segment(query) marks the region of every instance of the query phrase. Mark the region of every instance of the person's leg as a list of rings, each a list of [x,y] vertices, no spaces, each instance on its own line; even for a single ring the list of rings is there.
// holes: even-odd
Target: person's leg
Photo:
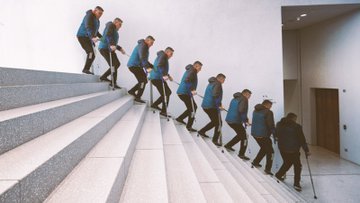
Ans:
[[[139,67],[141,68],[138,68],[137,72],[136,77],[139,83],[138,90],[136,97],[139,99],[141,98],[145,89],[147,82],[147,77],[146,73],[145,73],[143,68]]]
[[[186,107],[186,109],[176,120],[179,122],[183,121],[185,118],[189,116],[189,112],[191,108],[190,97],[191,96],[180,94],[182,95],[178,95],[179,97],[184,103]],[[189,123],[189,118],[188,121]]]
[[[270,138],[268,137],[262,139],[264,139],[264,144],[266,156],[266,161],[265,172],[271,175],[274,175],[271,172],[271,170],[273,162],[273,157],[274,151],[272,146],[272,142]]]
[[[211,119],[212,117],[212,121],[214,124],[214,133],[212,141],[217,145],[219,144],[219,141],[220,131],[219,131],[221,123],[221,118],[217,109],[212,109],[212,114]]]
[[[152,107],[155,108],[157,107],[157,109],[159,108],[158,105],[162,102],[162,98],[163,92],[162,81],[160,80],[154,79],[150,81],[152,82],[151,83],[155,86],[158,91],[160,95],[158,99],[152,104]]]
[[[162,81],[163,84],[162,84],[165,89],[165,97],[164,96],[164,90],[163,88],[162,97],[162,112],[167,114],[168,113],[167,110],[167,106],[168,106],[171,93],[172,93],[166,81]],[[166,104],[165,102],[165,98],[166,96]]]
[[[301,173],[302,167],[300,159],[300,152],[295,152],[297,153],[293,153],[291,158],[292,160],[292,162],[294,166],[294,185],[300,186]]]
[[[121,64],[115,52],[111,52],[112,59],[112,63],[114,67],[114,82],[116,86],[117,83],[117,71]]]
[[[210,119],[210,122],[206,125],[200,130],[199,129],[199,133],[200,135],[204,135],[208,130],[212,129],[215,125],[216,124],[212,121],[214,120],[213,115],[213,109],[204,109],[205,113],[207,114]],[[217,113],[216,116],[217,118]],[[216,112],[216,109],[215,110]]]
[[[283,160],[283,163],[279,170],[275,175],[278,179],[283,180],[283,177],[290,168],[292,166],[292,162],[291,160],[292,158],[290,153],[287,153],[280,150],[281,155]]]
[[[104,58],[107,62],[109,66],[109,69],[108,70],[104,72],[100,78],[102,80],[109,81],[109,79],[107,77],[111,74],[110,61],[110,55],[108,50],[106,49],[100,49],[100,53]]]
[[[93,49],[91,40],[87,37],[78,37],[78,40],[80,44],[85,51],[87,55],[86,61],[83,70],[83,72],[89,71],[92,64],[95,58],[94,50]]]
[[[195,119],[195,113],[197,109],[197,105],[194,100],[193,98],[192,100],[190,96],[187,97],[189,98],[188,101],[189,110],[188,113],[188,122],[186,127],[188,128],[186,129],[192,129],[193,131],[196,130],[192,128],[193,123]]]
[[[253,161],[252,163],[254,164],[252,165],[259,166],[261,165],[259,164],[262,159],[263,159],[266,154],[265,147],[264,148],[264,143],[263,139],[265,138],[255,138],[256,141],[260,147],[260,149],[257,155]]]
[[[128,92],[138,98],[139,90],[142,88],[140,87],[145,85],[141,82],[143,79],[143,74],[145,74],[145,81],[147,82],[146,78],[146,74],[144,73],[143,68],[139,67],[130,67],[129,70],[133,73],[136,78],[138,82],[135,86],[133,86]],[[137,95],[136,93],[137,91]],[[141,94],[142,96],[142,93]]]

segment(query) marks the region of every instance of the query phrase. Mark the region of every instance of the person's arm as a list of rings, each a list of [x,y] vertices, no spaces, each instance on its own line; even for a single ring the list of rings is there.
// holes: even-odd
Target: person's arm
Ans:
[[[274,117],[273,112],[269,110],[266,116],[266,124],[271,133],[271,135],[272,133],[275,139],[275,128]]]
[[[149,49],[147,45],[145,44],[141,44],[138,50],[138,52],[140,60],[141,66],[147,68],[153,68],[153,66],[148,60],[149,51],[148,51]]]
[[[244,99],[240,99],[242,100],[240,101],[238,107],[238,111],[240,115],[241,121],[243,123],[248,123],[249,120],[247,116],[248,106],[248,100]]]
[[[188,74],[187,75],[185,79],[185,83],[187,84],[189,90],[191,91],[195,91],[196,89],[194,84],[196,77],[196,75],[197,73],[195,69],[190,69]]]
[[[306,141],[302,128],[299,124],[297,127],[298,127],[298,133],[300,144],[306,154],[306,156],[310,155],[309,149],[307,144]]]
[[[166,54],[162,54],[159,59],[158,65],[157,66],[160,71],[160,73],[163,75],[161,76],[166,76],[170,75],[168,73],[168,65],[167,58]]]
[[[213,96],[215,99],[215,103],[217,108],[221,107],[222,105],[221,101],[222,99],[222,87],[220,83],[216,83],[214,86],[213,90],[212,94],[213,92]]]
[[[107,26],[109,26],[106,33],[105,34],[106,39],[110,47],[111,46],[116,46],[116,43],[114,37],[114,32],[116,32],[116,28],[114,24],[110,24]]]
[[[94,18],[91,14],[87,14],[85,17],[85,25],[86,31],[90,39],[94,38],[96,33],[95,32]]]

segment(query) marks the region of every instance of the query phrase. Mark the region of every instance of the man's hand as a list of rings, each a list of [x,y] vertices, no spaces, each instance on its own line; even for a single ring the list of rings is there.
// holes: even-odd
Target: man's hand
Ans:
[[[97,37],[94,37],[90,40],[92,40],[94,44],[95,43],[100,40],[99,39],[98,37]]]
[[[152,68],[147,68],[146,70],[149,74],[152,70]]]
[[[112,45],[110,47],[111,51],[115,51],[116,50],[116,46]]]
[[[126,54],[125,50],[121,48],[120,51],[124,56]]]
[[[192,90],[194,91],[191,91],[192,95],[196,95],[197,94],[196,90]]]
[[[251,126],[252,124],[248,121],[244,124],[247,126]]]
[[[169,77],[167,76],[163,76],[163,80],[165,81],[169,79]]]
[[[225,109],[222,105],[218,108],[221,110],[225,110]]]
[[[173,81],[173,79],[169,74],[168,76],[169,80],[172,81]]]

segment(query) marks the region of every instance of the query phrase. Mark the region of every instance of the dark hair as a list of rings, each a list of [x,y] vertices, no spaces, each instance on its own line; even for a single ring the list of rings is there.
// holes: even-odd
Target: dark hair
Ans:
[[[114,21],[118,21],[122,23],[124,22],[119,18],[117,16],[114,20]]]
[[[252,93],[249,89],[245,89],[241,92],[243,93],[247,93],[252,94]]]
[[[197,64],[201,66],[203,66],[203,65],[200,61],[196,61],[192,64],[194,65]]]
[[[168,47],[164,50],[166,51],[169,50],[173,52],[174,52],[174,49],[172,47]]]
[[[293,119],[297,118],[297,115],[294,113],[291,112],[287,114],[286,118],[289,119],[293,120]]]
[[[220,78],[226,78],[226,76],[224,74],[220,73],[215,77],[219,79]]]
[[[273,103],[269,100],[265,99],[267,100],[265,100],[261,103],[264,105],[268,105],[266,104],[272,105]]]
[[[155,41],[154,37],[150,35],[145,38],[147,39],[151,39],[149,40]]]
[[[103,8],[99,6],[97,6],[96,5],[95,10],[99,10],[103,12],[104,12]]]

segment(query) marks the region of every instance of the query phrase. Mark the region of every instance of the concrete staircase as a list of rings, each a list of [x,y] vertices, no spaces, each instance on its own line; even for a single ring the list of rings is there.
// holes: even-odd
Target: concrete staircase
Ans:
[[[245,162],[225,150],[224,153],[210,141],[189,133],[184,126],[160,117],[158,113],[147,109],[146,105],[134,105],[132,97],[125,94],[125,90],[110,91],[107,84],[98,82],[98,76],[0,68],[0,202],[145,202],[306,202],[303,198],[286,186],[265,175],[259,170],[250,167],[249,162]]]

